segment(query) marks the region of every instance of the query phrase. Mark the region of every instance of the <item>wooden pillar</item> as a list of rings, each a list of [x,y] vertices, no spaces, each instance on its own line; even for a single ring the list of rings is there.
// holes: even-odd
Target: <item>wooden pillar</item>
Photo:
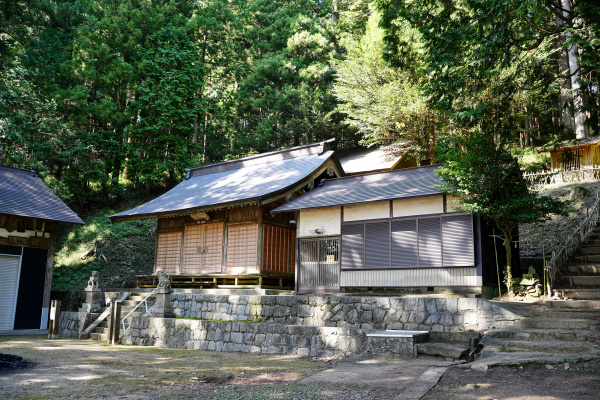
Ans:
[[[43,296],[42,307],[42,313],[41,318],[40,329],[46,329],[48,322],[48,314],[50,305],[50,301],[52,281],[53,266],[55,249],[56,249],[56,234],[51,232],[51,240],[47,255],[46,263],[45,276]]]

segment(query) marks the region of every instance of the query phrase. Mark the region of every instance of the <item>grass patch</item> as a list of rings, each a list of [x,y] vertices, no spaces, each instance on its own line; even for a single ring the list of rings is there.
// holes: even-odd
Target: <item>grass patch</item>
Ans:
[[[156,220],[129,221],[111,224],[107,217],[151,200],[146,197],[142,197],[123,202],[118,208],[107,207],[94,210],[87,215],[80,215],[86,224],[82,226],[66,226],[61,229],[58,239],[53,276],[53,291],[83,290],[92,271],[98,271],[100,278],[100,284],[103,288],[120,287],[133,287],[135,283],[135,275],[153,273],[156,237],[155,231],[156,225]]]

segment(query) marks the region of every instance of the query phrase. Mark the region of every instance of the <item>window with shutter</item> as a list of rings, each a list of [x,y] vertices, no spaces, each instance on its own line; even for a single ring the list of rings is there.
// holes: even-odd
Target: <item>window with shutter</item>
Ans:
[[[409,220],[393,220],[391,223],[391,241],[392,267],[412,267],[417,266],[418,258],[417,235],[417,223],[416,219],[411,219]]]
[[[365,226],[365,266],[368,268],[386,268],[390,266],[390,225],[389,221],[366,223]]]
[[[342,247],[342,268],[364,268],[364,224],[349,224],[347,225],[342,225],[341,233]]]
[[[463,214],[452,216],[446,216],[442,218],[442,234],[443,266],[467,266],[474,265],[473,223],[472,222],[472,216],[469,214]]]
[[[473,223],[471,214],[460,214],[456,215],[444,215],[432,217],[392,219],[385,221],[343,224],[341,237],[342,243],[342,268],[394,268],[474,266],[474,260]]]

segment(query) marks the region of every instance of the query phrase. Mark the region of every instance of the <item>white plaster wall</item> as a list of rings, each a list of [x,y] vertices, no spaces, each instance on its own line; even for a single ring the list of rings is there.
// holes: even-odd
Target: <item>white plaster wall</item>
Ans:
[[[435,195],[437,196],[432,196],[395,200],[393,202],[393,217],[399,217],[421,215],[434,214],[443,213],[443,195]]]
[[[344,206],[344,221],[351,221],[375,219],[388,218],[390,217],[390,205],[389,201],[383,201],[385,202],[369,203],[354,205]]]
[[[458,207],[459,207],[458,203],[455,202],[456,198],[452,196],[448,195],[446,196],[447,202],[447,211],[448,213],[455,212],[459,212]]]
[[[326,208],[303,210],[300,211],[298,232],[298,237],[307,237],[322,236],[339,235],[341,232],[341,207],[332,207],[330,208]],[[313,231],[317,228],[324,228],[324,234],[317,234]]]
[[[0,228],[0,237],[3,238],[8,238],[9,236],[18,237],[33,237],[37,236],[35,231],[27,230],[24,232],[19,232],[15,231],[9,232],[5,229],[4,228]],[[49,233],[45,233],[41,236],[38,232],[38,236],[47,238],[51,237]]]

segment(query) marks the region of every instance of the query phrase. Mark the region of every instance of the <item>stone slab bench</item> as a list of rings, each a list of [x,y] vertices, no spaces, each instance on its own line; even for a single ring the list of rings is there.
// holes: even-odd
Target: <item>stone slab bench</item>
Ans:
[[[366,334],[367,338],[367,352],[374,355],[401,356],[409,356],[415,358],[417,355],[417,344],[427,342],[429,338],[429,331],[388,330],[383,331],[375,331]]]

